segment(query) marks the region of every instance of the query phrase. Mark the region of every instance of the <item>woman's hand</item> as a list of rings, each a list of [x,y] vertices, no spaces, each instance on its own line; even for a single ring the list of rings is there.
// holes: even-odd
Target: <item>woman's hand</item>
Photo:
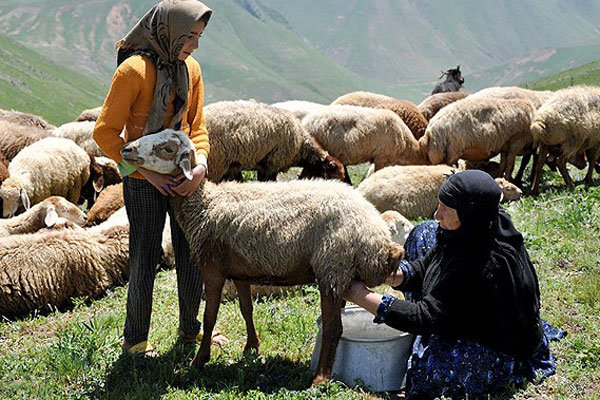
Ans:
[[[386,278],[385,283],[390,286],[395,287],[401,285],[404,279],[403,271],[399,266],[396,271],[391,274]]]
[[[205,166],[199,163],[192,171],[192,181],[185,178],[184,174],[181,174],[175,177],[175,180],[180,183],[171,189],[176,193],[181,196],[186,197],[190,196],[197,188],[205,177],[206,171]]]
[[[173,189],[178,183],[175,177],[169,175],[163,174],[143,168],[139,168],[137,171],[143,176],[163,195],[175,196]]]
[[[349,289],[344,292],[343,296],[345,300],[350,301],[362,307],[374,315],[377,315],[377,310],[383,296],[377,293],[372,292],[365,286],[364,282],[360,281],[353,281]]]

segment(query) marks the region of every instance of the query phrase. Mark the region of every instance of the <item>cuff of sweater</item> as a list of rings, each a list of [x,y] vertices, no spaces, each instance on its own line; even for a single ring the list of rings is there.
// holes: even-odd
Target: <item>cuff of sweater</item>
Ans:
[[[203,165],[207,174],[208,171],[208,164],[207,157],[204,153],[200,153],[196,151],[195,157],[196,159],[196,164],[199,165]]]
[[[404,260],[402,260],[399,266],[403,274],[403,279],[401,284],[397,286],[393,286],[392,288],[396,290],[403,291],[405,291],[403,289],[406,284],[414,274],[414,270],[408,261]]]
[[[119,172],[121,176],[121,177],[125,177],[137,171],[139,167],[128,163],[124,161],[121,161],[118,165]]]
[[[396,299],[397,298],[391,295],[387,294],[382,297],[381,303],[378,305],[377,314],[372,322],[380,324],[385,322],[385,318],[390,309],[391,305],[393,304]]]

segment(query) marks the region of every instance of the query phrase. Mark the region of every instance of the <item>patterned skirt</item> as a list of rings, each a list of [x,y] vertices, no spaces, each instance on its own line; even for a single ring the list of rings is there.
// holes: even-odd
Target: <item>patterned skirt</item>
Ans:
[[[408,362],[406,382],[406,399],[432,399],[443,396],[454,399],[473,398],[484,395],[501,392],[511,388],[522,387],[527,381],[538,382],[555,372],[554,358],[549,349],[548,341],[561,339],[566,333],[555,328],[542,320],[545,336],[542,344],[535,355],[529,359],[522,360],[474,342],[465,340],[448,340],[436,335],[416,336],[412,353]],[[410,234],[405,244],[406,260],[410,261],[423,257],[435,243],[437,222],[428,221],[416,226]],[[416,295],[412,293],[405,293],[405,298],[416,300]],[[403,264],[403,269],[407,273],[411,272],[405,269],[408,264]]]

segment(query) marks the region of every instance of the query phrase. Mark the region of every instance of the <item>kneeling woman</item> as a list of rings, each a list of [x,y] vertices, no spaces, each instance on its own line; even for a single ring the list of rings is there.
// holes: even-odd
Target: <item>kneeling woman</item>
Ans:
[[[501,190],[488,174],[474,169],[450,176],[441,189],[439,195],[440,204],[434,218],[440,222],[435,235],[418,243],[417,252],[427,249],[434,243],[424,257],[413,261],[404,260],[395,274],[387,281],[396,289],[409,292],[411,301],[400,300],[390,295],[381,295],[369,291],[362,282],[355,282],[344,297],[376,315],[374,322],[383,323],[400,330],[417,334],[408,366],[406,393],[408,399],[425,399],[445,396],[455,399],[500,391],[511,383],[518,385],[550,375],[556,370],[539,314],[539,289],[537,276],[524,246],[522,235],[516,230],[507,214],[499,208]],[[407,256],[416,254],[407,247]]]

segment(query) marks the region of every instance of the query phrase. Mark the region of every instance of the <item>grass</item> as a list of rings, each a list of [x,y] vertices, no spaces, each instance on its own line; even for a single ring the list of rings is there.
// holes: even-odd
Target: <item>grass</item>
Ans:
[[[539,90],[556,90],[575,85],[600,85],[600,61],[596,61],[577,68],[571,69],[546,77],[521,85],[522,86],[526,86],[530,89]]]
[[[121,354],[120,343],[125,314],[126,287],[115,287],[99,300],[76,299],[71,308],[43,315],[35,313],[24,318],[0,321],[0,399],[185,399],[351,399],[396,398],[394,394],[373,394],[335,382],[320,387],[308,388],[311,380],[309,365],[317,331],[315,321],[319,313],[319,294],[313,286],[300,288],[286,298],[265,298],[255,303],[255,322],[262,341],[260,353],[244,357],[245,328],[235,300],[222,302],[217,328],[232,340],[221,349],[213,349],[212,360],[201,373],[187,367],[198,346],[177,342],[177,295],[174,271],[162,271],[157,275],[150,338],[159,353],[158,358],[145,361]],[[557,359],[558,373],[536,387],[532,385],[508,397],[497,397],[493,399],[600,399],[600,260],[598,256],[600,227],[600,187],[578,186],[574,189],[565,188],[558,174],[546,173],[542,186],[543,194],[536,198],[528,197],[507,207],[518,229],[522,231],[539,276],[543,303],[542,316],[551,323],[568,331],[567,338],[550,345]],[[350,167],[353,182],[360,182],[366,166]],[[581,179],[582,172],[575,172],[575,178]]]

